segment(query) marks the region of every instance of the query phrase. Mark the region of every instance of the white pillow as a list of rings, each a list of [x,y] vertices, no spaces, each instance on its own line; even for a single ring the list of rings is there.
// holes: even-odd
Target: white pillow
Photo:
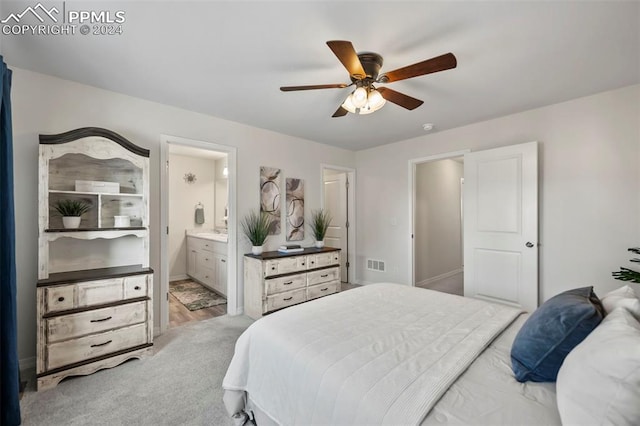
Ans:
[[[614,310],[577,346],[566,357],[559,371],[556,386],[558,408],[563,425],[630,425],[640,425],[640,323],[623,307]]]
[[[634,290],[629,285],[625,285],[604,295],[601,299],[604,309],[607,314],[611,312],[618,307],[623,307],[630,311],[637,319],[640,319],[640,302]]]

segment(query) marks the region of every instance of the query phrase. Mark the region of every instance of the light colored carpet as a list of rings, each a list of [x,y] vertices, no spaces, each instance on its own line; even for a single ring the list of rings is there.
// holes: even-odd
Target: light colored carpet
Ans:
[[[212,291],[200,284],[191,280],[183,280],[181,281],[170,282],[169,288],[170,293],[184,305],[188,310],[193,311],[218,305],[227,303],[227,299]]]
[[[55,388],[35,393],[35,378],[31,377],[21,402],[23,425],[233,425],[223,407],[221,383],[232,356],[237,337],[254,321],[244,316],[222,316],[172,329],[154,341],[155,355],[142,360],[133,360],[111,369],[103,370],[88,376],[80,376],[64,380]]]

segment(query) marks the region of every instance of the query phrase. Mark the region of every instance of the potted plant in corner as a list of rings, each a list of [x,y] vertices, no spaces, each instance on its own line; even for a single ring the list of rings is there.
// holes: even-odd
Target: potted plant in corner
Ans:
[[[56,202],[54,205],[55,210],[62,216],[63,226],[68,229],[75,229],[79,227],[82,214],[83,214],[91,209],[91,205],[81,200],[63,199]]]
[[[269,230],[272,222],[271,216],[263,212],[257,213],[253,209],[242,219],[241,224],[244,233],[252,245],[252,254],[259,255],[263,253],[263,246],[269,234]]]
[[[320,209],[318,210],[313,210],[311,216],[310,227],[315,239],[315,247],[320,248],[324,247],[324,241],[325,235],[330,224],[332,220],[332,218],[328,211]]]

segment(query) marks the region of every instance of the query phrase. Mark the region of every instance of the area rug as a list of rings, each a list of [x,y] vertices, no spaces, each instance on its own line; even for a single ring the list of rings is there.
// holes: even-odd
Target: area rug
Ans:
[[[224,297],[219,295],[203,286],[202,285],[190,280],[170,282],[169,289],[170,293],[180,301],[188,310],[193,311],[226,303],[228,301]]]

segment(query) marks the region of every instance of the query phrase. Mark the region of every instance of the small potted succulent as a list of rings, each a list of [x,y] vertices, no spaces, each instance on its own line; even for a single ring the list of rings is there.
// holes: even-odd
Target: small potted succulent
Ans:
[[[252,254],[259,255],[263,253],[263,246],[268,236],[272,221],[271,217],[266,213],[262,212],[256,213],[256,211],[252,210],[241,220],[241,226],[245,235],[252,245]]]
[[[310,227],[315,239],[315,247],[320,248],[324,247],[324,240],[327,230],[330,225],[332,218],[329,212],[321,209],[317,210],[313,210],[311,216]]]
[[[68,229],[74,229],[79,227],[82,214],[90,210],[92,206],[88,203],[81,200],[63,199],[56,202],[54,205],[55,210],[62,216],[63,226]]]

